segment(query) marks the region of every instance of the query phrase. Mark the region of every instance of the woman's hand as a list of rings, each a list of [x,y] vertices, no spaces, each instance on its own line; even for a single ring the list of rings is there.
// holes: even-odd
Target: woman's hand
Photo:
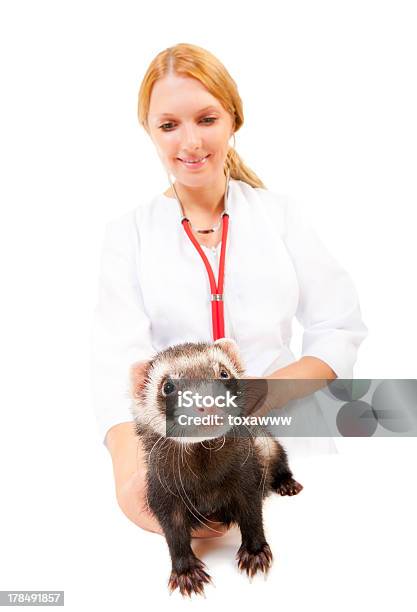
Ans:
[[[254,376],[244,376],[243,379],[247,381],[244,386],[245,398],[245,404],[244,411],[245,415],[255,416],[257,417],[267,415],[272,409],[282,409],[293,397],[293,381],[282,380],[278,383],[273,382],[269,376],[260,377]]]
[[[335,372],[323,361],[315,357],[305,356],[299,360],[275,371],[264,377],[246,376],[242,378],[253,380],[253,384],[249,382],[250,396],[256,398],[256,402],[250,401],[252,408],[251,414],[258,416],[263,416],[273,409],[283,409],[290,401],[303,398],[324,387],[337,377]]]
[[[112,427],[108,432],[106,438],[106,443],[112,458],[114,473],[117,502],[122,511],[130,520],[143,529],[164,535],[163,531],[156,517],[148,508],[146,494],[146,468],[145,454],[141,439],[135,434],[133,422],[125,422]],[[192,537],[217,537],[223,535],[228,529],[224,524],[216,522],[209,522],[211,529],[202,526],[192,531]]]

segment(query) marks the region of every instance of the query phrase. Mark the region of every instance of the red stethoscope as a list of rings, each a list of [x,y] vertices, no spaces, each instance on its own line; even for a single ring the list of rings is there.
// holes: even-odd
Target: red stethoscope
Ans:
[[[205,253],[202,249],[195,236],[193,235],[189,219],[183,213],[182,207],[178,197],[177,198],[183,215],[181,221],[185,231],[200,255],[206,268],[209,279],[211,294],[212,324],[214,341],[225,337],[224,322],[224,310],[223,291],[224,285],[225,263],[226,246],[229,222],[229,215],[227,208],[230,172],[228,173],[226,183],[224,209],[222,216],[222,236],[218,280],[217,285],[212,268]]]

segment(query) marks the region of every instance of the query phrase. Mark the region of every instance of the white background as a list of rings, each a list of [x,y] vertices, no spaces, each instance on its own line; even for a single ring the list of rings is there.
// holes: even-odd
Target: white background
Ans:
[[[140,610],[167,601],[168,551],[162,537],[141,531],[122,514],[115,502],[110,458],[97,433],[90,401],[89,340],[92,313],[97,295],[98,262],[105,223],[163,191],[168,185],[155,150],[136,120],[138,87],[149,63],[160,50],[182,41],[206,47],[223,62],[237,83],[244,105],[245,123],[236,136],[236,149],[271,190],[288,194],[309,208],[316,227],[329,249],[354,278],[369,336],[361,348],[355,372],[357,378],[416,378],[415,222],[417,149],[416,20],[414,2],[394,1],[208,2],[20,2],[2,1],[0,13],[1,96],[0,103],[1,224],[1,399],[0,460],[1,470],[0,589],[65,589],[67,610],[80,610],[88,604],[102,610]],[[283,610],[350,610],[356,608],[415,610],[412,582],[415,576],[415,439],[338,440],[340,454],[307,459],[295,456],[291,463],[306,489],[296,499],[270,498],[265,507],[265,527],[277,561],[267,582],[249,583],[235,571],[233,559],[238,543],[235,533],[205,545],[204,558],[218,588],[207,590],[207,601],[188,603],[173,594],[169,607],[234,604],[247,611],[262,603]]]

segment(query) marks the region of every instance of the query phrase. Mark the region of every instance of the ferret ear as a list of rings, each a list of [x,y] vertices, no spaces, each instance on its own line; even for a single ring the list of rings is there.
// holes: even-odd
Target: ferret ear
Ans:
[[[213,343],[216,344],[222,344],[225,348],[229,346],[231,350],[235,350],[237,352],[239,349],[237,344],[236,341],[231,338],[224,338],[226,337],[218,339]]]
[[[221,347],[221,349],[225,351],[238,371],[242,374],[244,373],[244,369],[241,356],[240,356],[238,344],[231,338],[220,338],[214,342],[214,345],[217,345]]]
[[[148,372],[151,362],[149,361],[140,361],[133,364],[130,369],[130,391],[133,398],[139,398],[143,392]]]

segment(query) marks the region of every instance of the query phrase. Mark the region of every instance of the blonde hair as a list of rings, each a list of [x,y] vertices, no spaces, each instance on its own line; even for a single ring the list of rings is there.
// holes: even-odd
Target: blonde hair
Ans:
[[[148,115],[152,89],[156,81],[170,74],[175,74],[198,79],[214,97],[218,100],[233,119],[233,133],[237,132],[243,124],[244,120],[242,102],[235,82],[221,62],[213,54],[198,46],[185,43],[180,43],[162,51],[152,60],[142,81],[139,92],[138,101],[138,116],[139,122],[145,130],[149,132]],[[243,161],[234,148],[230,146],[225,162],[225,169],[229,169],[231,178],[244,181],[253,187],[266,188],[262,181]]]

